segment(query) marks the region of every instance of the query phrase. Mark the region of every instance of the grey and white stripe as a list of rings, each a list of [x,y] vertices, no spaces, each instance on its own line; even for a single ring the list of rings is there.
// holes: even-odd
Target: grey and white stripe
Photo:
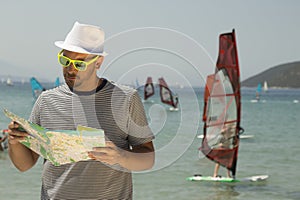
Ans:
[[[102,86],[97,91],[83,94],[74,93],[65,85],[43,92],[39,97],[35,104],[29,120],[51,130],[75,130],[77,125],[80,125],[104,129],[106,138],[114,143],[120,148],[127,150],[132,146],[150,142],[154,137],[148,125],[143,106],[136,90],[130,88],[125,86],[121,86],[104,79]],[[68,164],[56,167],[47,161],[45,162],[42,177],[42,188],[41,199],[132,199],[132,180],[131,173],[125,170],[120,170],[120,166],[111,167],[105,165],[100,162],[99,161],[83,161],[72,164]]]

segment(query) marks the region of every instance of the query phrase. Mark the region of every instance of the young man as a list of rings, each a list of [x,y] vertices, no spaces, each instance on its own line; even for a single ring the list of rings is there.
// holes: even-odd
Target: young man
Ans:
[[[56,167],[49,162],[45,160],[42,176],[42,182],[41,199],[132,199],[132,179],[130,171],[139,171],[149,169],[154,165],[154,148],[152,142],[154,137],[148,125],[143,106],[136,90],[121,86],[97,76],[97,71],[100,67],[106,54],[103,50],[104,33],[99,27],[82,24],[76,22],[64,41],[55,42],[55,45],[62,49],[58,54],[59,63],[63,66],[63,73],[66,84],[48,91],[43,92],[36,101],[30,117],[31,121],[51,130],[76,130],[77,124],[105,130],[106,147],[95,147],[88,154],[91,160],[63,165]],[[25,171],[29,169],[37,162],[39,155],[17,142],[28,135],[28,133],[18,131],[18,124],[11,122],[9,126],[9,155],[15,166],[21,171]]]
[[[7,147],[8,144],[7,143],[7,136],[8,138],[7,133],[8,130],[6,129],[4,130],[2,130],[2,137],[0,134],[0,151],[5,151],[3,150],[7,149],[8,145]]]
[[[223,149],[227,149],[231,147],[232,145],[233,136],[235,129],[235,127],[230,124],[224,124],[224,126],[221,131],[221,134],[218,136],[217,141],[218,148],[221,150]],[[216,162],[214,170],[213,177],[220,177],[220,175],[218,175],[219,170],[220,166],[220,164]],[[231,171],[227,169],[227,178],[231,178]]]

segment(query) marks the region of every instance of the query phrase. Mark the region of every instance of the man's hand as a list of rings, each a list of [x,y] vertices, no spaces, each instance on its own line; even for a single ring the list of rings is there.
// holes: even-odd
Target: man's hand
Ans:
[[[106,141],[106,146],[104,147],[95,147],[94,146],[93,151],[88,152],[89,157],[94,160],[97,160],[110,165],[118,164],[122,158],[124,158],[125,155],[124,150],[119,149],[114,143],[110,141]]]
[[[23,140],[26,136],[30,135],[28,133],[20,130],[21,126],[20,128],[19,124],[13,121],[8,125],[8,140],[10,144],[15,145],[13,144],[18,144],[20,140]]]
[[[131,171],[140,171],[150,169],[154,165],[154,161],[155,157],[154,148],[152,142],[150,142],[135,146],[134,147],[133,145],[131,150],[124,150],[120,148],[119,148],[112,142],[106,142],[106,147],[95,147],[94,146],[93,151],[88,152],[88,156],[92,159],[95,160],[111,165],[118,164],[126,169],[127,169]]]

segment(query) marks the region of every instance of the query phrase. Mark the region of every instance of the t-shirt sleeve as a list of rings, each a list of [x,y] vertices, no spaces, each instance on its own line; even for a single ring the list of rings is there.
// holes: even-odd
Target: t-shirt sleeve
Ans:
[[[137,91],[135,91],[131,96],[129,102],[129,107],[128,132],[129,136],[128,137],[130,145],[134,146],[146,143],[152,141],[154,138],[153,132],[151,130],[148,124],[148,123],[143,105]]]
[[[34,123],[40,125],[40,105],[42,100],[41,95],[40,95],[36,101],[31,112],[29,119],[29,121]]]

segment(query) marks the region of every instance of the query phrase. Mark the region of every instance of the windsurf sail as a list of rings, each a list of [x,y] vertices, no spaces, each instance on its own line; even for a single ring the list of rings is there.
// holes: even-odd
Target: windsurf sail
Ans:
[[[36,78],[32,77],[30,80],[31,87],[32,91],[33,98],[36,99],[41,93],[41,92],[45,90],[45,89],[39,82]]]
[[[59,77],[57,77],[54,84],[54,87],[57,87],[61,84],[60,83]]]
[[[208,75],[206,80],[206,84],[204,94],[204,101],[203,118],[203,122],[205,122],[207,118],[207,114],[205,113],[207,113],[208,99],[210,96],[210,92],[212,91],[212,87],[214,82],[215,76],[214,74],[210,74],[212,75]]]
[[[241,107],[240,82],[240,76],[238,58],[235,34],[234,30],[230,33],[224,33],[219,36],[219,52],[215,74],[207,76],[206,87],[204,97],[204,110],[203,114],[204,130],[204,135],[201,147],[199,148],[206,157],[226,168],[232,172],[232,176],[235,177],[237,164],[239,143],[239,134],[244,130],[240,127]]]
[[[260,83],[259,83],[256,90],[256,99],[259,100],[260,99],[260,95],[262,90],[262,87]]]
[[[171,106],[174,108],[177,108],[178,104],[178,96],[172,92],[163,78],[159,78],[159,84],[160,92],[161,102],[162,102]]]
[[[140,86],[138,79],[136,77],[135,83],[135,87],[137,90]]]
[[[144,100],[146,100],[150,97],[154,95],[155,91],[152,79],[152,77],[147,77],[147,79],[146,83],[144,87]]]

